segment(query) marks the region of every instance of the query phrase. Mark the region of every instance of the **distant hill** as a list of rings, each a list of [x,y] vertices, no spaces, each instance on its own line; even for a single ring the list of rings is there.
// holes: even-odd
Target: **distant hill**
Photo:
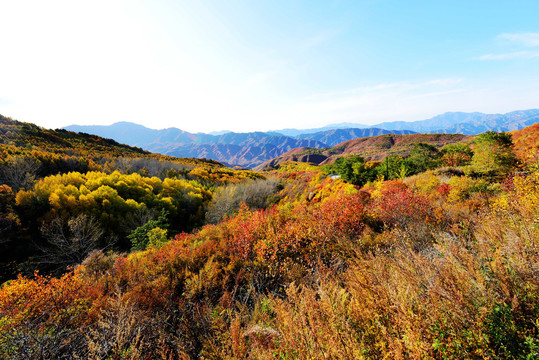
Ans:
[[[339,129],[357,129],[368,128],[371,126],[355,123],[351,123],[346,122],[333,124],[318,128],[302,129],[286,128],[288,129],[275,130],[275,132],[288,136],[295,137],[299,135],[306,134],[312,134],[330,130]]]
[[[173,146],[167,146],[159,147],[158,145],[151,147],[155,151],[172,156],[189,157],[210,158],[223,163],[230,165],[246,167],[253,167],[267,160],[280,155],[290,150],[299,146],[307,146],[317,148],[325,147],[325,144],[312,140],[298,140],[282,136],[268,136],[257,140],[255,139],[248,139],[238,145],[232,143],[194,144],[180,144]]]
[[[0,115],[0,160],[9,155],[29,155],[39,158],[47,163],[49,167],[66,166],[74,161],[101,163],[106,160],[119,157],[142,158],[171,161],[190,167],[222,167],[222,165],[212,160],[208,160],[188,158],[182,159],[152,153],[137,147],[121,144],[111,139],[85,133],[78,133],[61,129],[54,130],[46,129],[30,123],[22,122]]]
[[[82,126],[74,125],[66,127],[67,130],[95,134],[106,137],[110,137],[120,142],[140,147],[149,151],[177,157],[188,157],[212,159],[231,166],[254,167],[268,160],[279,156],[292,149],[300,147],[325,148],[355,138],[396,132],[401,133],[409,133],[409,131],[389,131],[381,129],[336,129],[321,131],[311,134],[303,134],[295,137],[285,136],[277,132],[254,132],[244,133],[226,132],[219,135],[214,135],[202,133],[191,133],[175,128],[156,130],[147,128],[141,125],[125,122],[120,122],[109,126]]]
[[[256,167],[255,170],[260,170],[274,167],[283,162],[288,161],[310,162],[321,165],[334,162],[339,157],[350,154],[359,155],[369,160],[381,160],[388,155],[394,155],[405,156],[409,155],[414,144],[420,142],[431,144],[441,149],[444,145],[466,141],[470,136],[459,134],[418,134],[402,135],[386,134],[372,137],[365,137],[347,141],[332,147],[321,149],[306,148],[294,149],[278,157],[268,161]]]
[[[355,154],[360,155],[370,160],[381,160],[388,155],[408,156],[414,143],[421,142],[428,143],[440,148],[448,144],[460,142],[471,142],[474,137],[469,135],[457,134],[412,134],[410,135],[384,135],[372,137],[367,137],[346,141],[336,146],[323,149],[303,148],[296,148],[278,157],[265,162],[254,169],[259,170],[274,167],[283,162],[287,161],[308,162],[318,164],[324,164],[331,163],[341,156],[349,154]],[[539,162],[539,122],[519,130],[511,131],[515,152],[520,161],[524,164],[530,164]]]
[[[422,133],[458,133],[470,135],[474,135],[491,130],[498,131],[512,131],[522,129],[539,121],[539,109],[530,109],[510,112],[505,114],[488,114],[477,112],[470,113],[462,112],[448,112],[428,119],[416,121],[403,121],[383,122],[375,125],[369,126],[363,124],[347,123],[333,124],[325,127],[314,129],[289,129],[277,130],[279,133],[290,136],[297,136],[303,134],[310,134],[335,129],[362,129],[377,128],[394,131],[408,130],[413,132]]]
[[[322,128],[277,130],[272,132],[258,132],[238,133],[225,131],[216,133],[191,133],[175,128],[157,130],[127,122],[121,122],[106,126],[85,126],[71,125],[64,129],[94,134],[153,152],[174,156],[212,159],[233,166],[239,166],[252,168],[281,155],[296,147],[328,148],[348,140],[386,134],[397,134],[402,135],[418,133],[437,133],[474,135],[490,130],[501,131],[511,131],[524,128],[539,121],[539,108],[512,112],[505,114],[493,114],[454,112],[442,114],[430,119],[412,122],[397,121],[393,122],[386,122],[370,127],[360,124],[347,123],[333,124]]]
[[[330,130],[309,134],[302,134],[297,136],[297,138],[304,139],[316,140],[326,144],[329,146],[334,146],[345,141],[363,137],[369,137],[387,134],[396,134],[403,135],[416,133],[408,130],[388,130],[377,128],[366,128],[362,129],[356,128],[351,128],[349,129],[336,129]]]
[[[490,130],[499,131],[510,131],[522,129],[539,121],[539,109],[531,109],[529,110],[515,111],[504,114],[487,114],[476,112],[472,113],[456,112],[450,112],[439,115],[429,119],[411,122],[397,121],[380,123],[375,126],[388,130],[410,130],[422,133],[459,133],[469,135],[473,135],[485,132]]]

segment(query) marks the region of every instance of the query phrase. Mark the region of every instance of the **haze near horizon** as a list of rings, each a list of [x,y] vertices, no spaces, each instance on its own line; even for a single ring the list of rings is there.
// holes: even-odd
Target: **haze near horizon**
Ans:
[[[539,107],[539,26],[536,21],[539,5],[536,1],[421,2],[377,1],[288,2],[210,1],[201,2],[173,1],[96,1],[89,3],[51,0],[47,2],[24,1],[0,1],[0,27],[3,55],[0,59],[0,114],[51,128],[58,128],[72,124],[97,125],[128,121],[156,129],[174,127],[192,132],[272,130],[286,128],[315,128],[333,123],[350,122],[371,125],[386,121],[421,120],[452,111],[499,113]]]

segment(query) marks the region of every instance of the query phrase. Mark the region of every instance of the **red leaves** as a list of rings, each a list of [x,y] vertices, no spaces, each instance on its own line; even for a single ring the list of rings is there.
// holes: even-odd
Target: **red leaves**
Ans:
[[[365,214],[365,206],[368,202],[370,198],[369,194],[365,192],[329,199],[322,203],[316,215],[315,222],[319,222],[319,224],[326,232],[330,231],[333,236],[338,235],[358,236],[364,228],[363,222]]]
[[[97,289],[83,280],[79,272],[75,270],[66,274],[60,278],[53,278],[42,276],[36,273],[34,279],[28,279],[20,276],[15,280],[11,281],[9,286],[6,286],[0,290],[0,307],[3,316],[8,316],[12,321],[9,326],[15,326],[33,321],[38,321],[47,325],[80,326],[93,319],[95,307],[99,304],[100,293]]]
[[[436,187],[436,191],[440,194],[444,196],[447,196],[449,193],[451,189],[449,185],[446,183],[444,183]]]
[[[229,256],[246,260],[252,260],[256,259],[273,262],[281,262],[287,259],[303,262],[312,262],[317,258],[334,250],[336,243],[342,239],[348,239],[358,236],[363,229],[363,218],[365,214],[365,206],[368,196],[364,193],[331,197],[317,206],[310,206],[302,205],[275,207],[265,211],[250,212],[243,210],[235,217],[220,225],[226,228],[227,239],[226,250]]]
[[[405,226],[415,222],[426,221],[428,222],[432,220],[432,208],[427,197],[417,194],[405,184],[401,181],[395,180],[384,183],[380,191],[381,195],[377,197],[374,206],[375,213],[386,225],[391,226],[398,225]]]

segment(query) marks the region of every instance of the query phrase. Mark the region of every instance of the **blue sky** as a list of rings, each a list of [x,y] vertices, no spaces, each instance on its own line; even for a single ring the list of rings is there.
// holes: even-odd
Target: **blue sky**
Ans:
[[[494,113],[539,107],[539,1],[531,1],[245,1],[99,0],[88,2],[70,0],[28,1],[0,0],[0,114],[52,128],[75,124],[110,124],[117,121],[131,121],[154,128],[176,127],[191,131],[231,130],[236,131],[269,130],[289,127],[306,128],[341,122],[369,124],[397,120],[421,120],[449,111],[475,111]]]

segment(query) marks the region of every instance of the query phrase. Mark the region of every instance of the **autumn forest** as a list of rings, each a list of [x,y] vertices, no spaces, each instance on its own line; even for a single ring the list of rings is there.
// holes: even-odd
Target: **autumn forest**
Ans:
[[[212,160],[164,156],[89,134],[48,129],[0,116],[0,359],[539,359],[539,123],[513,132],[488,131],[474,136],[400,135],[402,146],[392,153],[382,147],[338,155],[322,165],[298,161],[276,162],[260,171],[230,168]],[[368,141],[382,143],[390,137],[381,135]]]

